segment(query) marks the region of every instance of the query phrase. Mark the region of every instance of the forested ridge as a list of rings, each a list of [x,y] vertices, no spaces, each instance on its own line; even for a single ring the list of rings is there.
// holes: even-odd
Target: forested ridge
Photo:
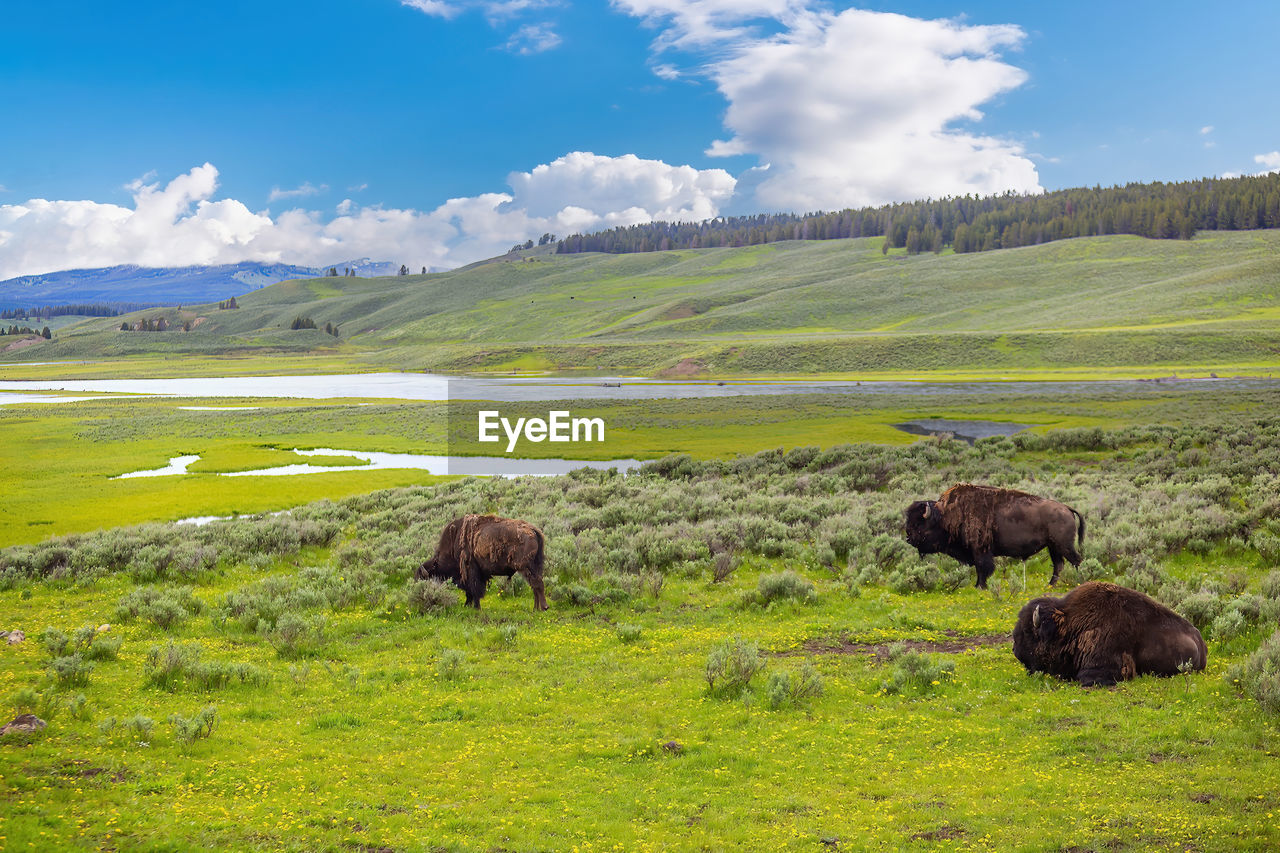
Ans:
[[[740,217],[722,217],[697,223],[657,222],[621,227],[593,234],[575,234],[558,242],[557,254],[588,252],[623,253],[756,245],[788,240],[815,240],[886,236],[885,248],[906,248],[908,253],[937,252],[950,245],[958,254],[1024,246],[1077,237],[1128,234],[1157,239],[1190,239],[1199,230],[1245,230],[1280,227],[1280,172],[1267,175],[1197,180],[1177,183],[1133,183],[1123,186],[1067,189],[1036,195],[1007,194],[980,198],[969,196],[884,205],[880,207],[805,214],[764,214]]]

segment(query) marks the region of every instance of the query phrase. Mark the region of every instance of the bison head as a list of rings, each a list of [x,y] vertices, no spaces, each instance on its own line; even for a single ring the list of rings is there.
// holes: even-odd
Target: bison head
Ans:
[[[437,557],[432,557],[422,564],[416,571],[414,577],[418,580],[434,579],[444,581],[452,581],[456,584],[460,582],[460,574],[456,569],[451,571],[443,567]]]
[[[1060,607],[1062,599],[1046,596],[1031,600],[1020,610],[1013,634],[1013,652],[1018,661],[1024,665],[1028,672],[1051,671],[1051,662],[1060,655],[1062,644],[1059,640],[1060,623],[1063,613]]]
[[[946,548],[948,536],[942,523],[941,514],[935,501],[916,501],[909,506],[905,514],[906,541],[922,556],[941,552]]]

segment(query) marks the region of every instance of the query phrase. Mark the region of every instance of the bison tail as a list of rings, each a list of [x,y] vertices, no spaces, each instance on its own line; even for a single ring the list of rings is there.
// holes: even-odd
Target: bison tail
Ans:
[[[1077,531],[1078,541],[1081,547],[1083,546],[1085,534],[1085,521],[1082,515],[1077,511],[1072,508],[1069,508],[1076,517],[1077,519]]]
[[[537,540],[537,550],[533,560],[532,573],[540,579],[543,575],[544,565],[545,545],[543,532],[535,526],[534,530]]]

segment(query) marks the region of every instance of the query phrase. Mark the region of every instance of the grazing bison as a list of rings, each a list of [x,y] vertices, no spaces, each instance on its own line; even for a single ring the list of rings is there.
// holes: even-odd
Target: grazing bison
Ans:
[[[1047,596],[1034,599],[1021,608],[1013,634],[1013,652],[1029,673],[1045,672],[1065,680],[1078,680],[1084,686],[1107,686],[1145,674],[1171,676],[1188,669],[1203,670],[1207,660],[1207,648],[1199,631],[1184,618],[1143,593],[1110,583],[1087,582],[1060,598]]]
[[[1015,490],[960,483],[945,491],[937,501],[915,501],[905,512],[906,541],[921,554],[943,553],[977,569],[977,588],[986,588],[988,579],[994,571],[994,556],[1008,556],[1024,560],[1047,547],[1054,567],[1049,585],[1056,583],[1065,558],[1078,567],[1082,558],[1076,547],[1077,536],[1082,545],[1085,531],[1084,519],[1077,511],[1061,503]]]
[[[518,572],[527,580],[535,596],[535,609],[547,610],[543,579],[544,555],[544,536],[538,528],[522,520],[502,518],[494,515],[469,515],[454,519],[444,528],[434,555],[417,569],[415,577],[419,579],[433,578],[451,580],[466,593],[466,603],[478,609],[490,578],[496,576],[510,577]]]

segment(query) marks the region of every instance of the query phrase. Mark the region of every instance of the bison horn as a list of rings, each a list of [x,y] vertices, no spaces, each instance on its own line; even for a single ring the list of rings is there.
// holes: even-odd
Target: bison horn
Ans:
[[[1034,610],[1032,618],[1033,628],[1038,631],[1039,626],[1040,622],[1040,605],[1037,605]]]
[[[926,501],[923,517],[927,519],[930,515],[932,508],[932,503]]]

